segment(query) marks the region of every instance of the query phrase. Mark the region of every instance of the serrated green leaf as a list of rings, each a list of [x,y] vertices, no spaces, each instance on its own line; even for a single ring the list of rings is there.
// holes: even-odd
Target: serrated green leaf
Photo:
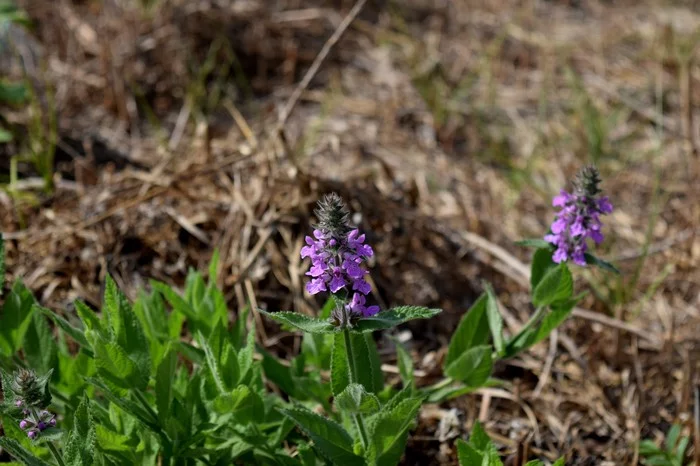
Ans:
[[[250,328],[247,333],[245,346],[243,346],[238,354],[238,364],[240,375],[239,377],[241,382],[245,381],[249,374],[249,372],[253,366],[255,345],[255,339],[256,331],[255,320],[251,319]]]
[[[106,332],[96,314],[92,309],[83,302],[77,299],[74,303],[75,309],[82,322],[86,329],[98,331],[104,334]]]
[[[170,415],[170,409],[173,396],[173,385],[175,381],[177,362],[177,353],[168,346],[164,356],[157,367],[155,379],[155,390],[156,406],[159,420],[161,425],[165,425]]]
[[[409,321],[419,319],[425,319],[433,317],[443,311],[440,310],[417,306],[400,306],[379,313],[371,317],[361,318],[351,330],[351,332],[358,333],[363,333],[392,328]]]
[[[64,454],[64,459],[67,465],[75,465],[88,466],[92,465],[95,459],[95,453],[96,433],[93,418],[90,409],[90,403],[87,397],[84,396],[73,416],[73,427],[68,438]]]
[[[97,442],[101,450],[115,451],[124,452],[133,450],[133,446],[130,445],[131,441],[130,437],[117,433],[103,425],[97,423],[96,428],[96,434]]]
[[[540,248],[535,251],[531,266],[530,282],[531,288],[531,293],[534,293],[535,289],[548,270],[556,266],[552,259],[552,250],[549,248]]]
[[[398,403],[390,409],[384,409],[373,417],[368,430],[369,444],[366,456],[369,464],[380,466],[395,466],[399,461],[404,449],[408,430],[412,426],[423,401],[419,398],[408,398]]]
[[[27,466],[51,466],[50,464],[42,460],[34,455],[26,449],[18,442],[16,440],[5,437],[0,437],[0,448],[8,452],[14,458],[22,462]]]
[[[490,345],[482,345],[471,348],[466,351],[456,360],[451,363],[445,370],[445,374],[451,378],[462,382],[469,387],[479,387],[486,382],[491,374],[493,365],[492,356],[492,349]]]
[[[593,255],[589,253],[584,253],[584,257],[587,264],[593,265],[598,267],[609,272],[616,273],[614,274],[620,275],[621,273],[614,265]]]
[[[21,346],[25,333],[31,322],[31,317],[35,309],[34,306],[35,301],[30,291],[23,285],[21,281],[17,280],[14,284],[10,292],[6,297],[0,313],[0,343],[0,354],[4,354],[7,358],[13,356]]]
[[[30,367],[40,372],[46,372],[57,365],[57,353],[58,349],[51,330],[44,315],[38,309],[33,312],[30,324],[24,336],[24,343],[23,348],[25,357]]]
[[[569,270],[564,262],[555,267],[548,270],[536,287],[532,296],[532,302],[537,307],[541,307],[564,301],[572,297],[573,293],[573,279]]]
[[[482,462],[483,458],[483,454],[479,452],[473,447],[462,439],[458,439],[456,443],[457,447],[458,458],[460,466],[480,466]]]
[[[318,415],[304,408],[293,408],[291,409],[279,409],[283,414],[289,417],[296,422],[300,429],[314,441],[315,446],[323,456],[334,464],[352,466],[366,466],[362,457],[355,455],[353,448],[353,441],[351,437],[342,426],[331,420]]]
[[[453,362],[467,350],[474,346],[487,344],[489,336],[489,325],[486,313],[487,294],[483,293],[462,318],[451,338],[444,364],[445,368]]]
[[[329,321],[316,318],[293,312],[279,312],[271,313],[260,309],[257,311],[282,324],[290,326],[306,332],[317,334],[324,334],[337,333],[337,330]]]
[[[103,337],[93,330],[88,330],[85,335],[91,343],[95,354],[95,361],[100,377],[115,387],[125,390],[136,388],[141,390],[145,389],[148,382],[148,378],[144,377],[137,365],[122,348],[122,347],[115,342],[111,341],[106,341]]]
[[[355,383],[348,385],[343,392],[338,395],[335,399],[335,405],[342,410],[354,414],[374,414],[380,410],[380,405],[379,400],[373,393],[368,393],[362,385]]]
[[[485,284],[487,297],[486,308],[486,313],[493,340],[494,348],[498,354],[503,354],[504,348],[503,325],[503,320],[499,308],[497,298],[490,284]]]
[[[200,345],[204,351],[207,366],[218,389],[221,394],[227,393],[229,389],[223,379],[219,362],[210,345],[201,333],[199,335],[199,341]]]
[[[526,247],[530,247],[539,249],[546,248],[552,249],[553,247],[551,244],[544,240],[535,238],[536,239],[528,239],[516,241],[515,244],[521,246]]]

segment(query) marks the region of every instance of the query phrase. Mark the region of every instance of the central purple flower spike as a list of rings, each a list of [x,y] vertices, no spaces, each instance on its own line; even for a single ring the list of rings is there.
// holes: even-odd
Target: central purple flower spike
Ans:
[[[348,224],[348,214],[342,199],[333,192],[322,199],[316,212],[319,222],[312,236],[305,237],[306,245],[301,250],[301,259],[310,257],[312,265],[306,275],[313,277],[306,285],[307,291],[312,295],[328,290],[339,300],[343,302],[344,311],[354,316],[371,316],[379,312],[379,306],[365,306],[365,296],[371,291],[371,287],[365,279],[369,272],[362,268],[362,264],[374,254],[372,248],[365,243],[365,236],[356,229],[351,229]],[[352,292],[351,302],[345,302],[347,295]]]
[[[585,254],[588,247],[586,242],[587,238],[592,239],[596,244],[600,244],[603,239],[600,216],[611,213],[614,209],[607,196],[599,197],[600,192],[599,185],[601,180],[596,167],[585,167],[578,175],[574,183],[574,189],[573,194],[561,189],[561,193],[553,198],[552,205],[560,209],[551,227],[551,233],[545,236],[544,239],[557,247],[551,259],[558,264],[571,259],[577,265],[586,266]]]

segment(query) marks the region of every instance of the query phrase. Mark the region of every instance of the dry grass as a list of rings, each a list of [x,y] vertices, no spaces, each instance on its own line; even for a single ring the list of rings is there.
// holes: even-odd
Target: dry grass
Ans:
[[[604,253],[625,272],[620,280],[589,270],[579,274],[579,285],[593,290],[583,307],[549,342],[496,369],[506,385],[424,410],[404,464],[455,464],[454,435],[463,435],[480,418],[514,464],[527,455],[553,459],[565,454],[570,465],[636,464],[639,438],[661,438],[671,423],[679,422],[692,432],[692,389],[697,372],[700,289],[700,156],[698,152],[698,52],[693,48],[700,31],[700,12],[680,2],[455,1],[369,2],[325,60],[278,133],[274,129],[294,87],[351,7],[351,2],[281,1],[161,1],[147,11],[132,1],[106,0],[94,2],[20,1],[35,23],[37,70],[54,95],[60,118],[55,192],[28,206],[0,192],[0,220],[9,240],[9,271],[23,278],[46,305],[70,311],[70,301],[79,296],[98,305],[103,277],[108,272],[132,295],[150,277],[181,284],[188,267],[203,268],[215,247],[221,251],[224,283],[233,310],[250,301],[262,306],[312,312],[315,304],[302,293],[303,276],[298,256],[313,204],[321,193],[334,189],[348,199],[378,253],[372,271],[378,303],[413,303],[443,307],[447,314],[414,334],[413,348],[425,382],[436,376],[450,330],[480,291],[482,279],[494,282],[512,331],[531,313],[522,271],[528,254],[512,244],[518,238],[540,236],[553,216],[548,200],[582,164],[597,163],[617,211],[609,218]],[[263,333],[265,343],[292,346],[293,339]],[[31,168],[22,165],[23,187],[33,187]]]

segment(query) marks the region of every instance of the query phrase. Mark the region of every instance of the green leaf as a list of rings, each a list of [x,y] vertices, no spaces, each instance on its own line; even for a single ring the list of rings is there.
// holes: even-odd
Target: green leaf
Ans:
[[[381,312],[371,317],[361,318],[351,330],[351,332],[356,332],[360,333],[371,332],[395,327],[410,320],[430,318],[442,312],[440,309],[433,309],[417,306],[402,306]]]
[[[1,231],[0,233],[0,297],[2,297],[4,289],[5,279],[5,252],[4,239]]]
[[[380,405],[379,400],[373,393],[368,393],[362,385],[354,383],[347,386],[344,391],[335,398],[335,403],[337,407],[349,413],[358,414],[374,414],[380,410]]]
[[[224,381],[220,365],[218,360],[209,344],[200,332],[199,337],[200,345],[204,351],[206,360],[206,364],[219,391],[221,394],[228,392],[229,388]]]
[[[127,413],[137,419],[147,427],[157,434],[161,432],[160,428],[156,423],[158,420],[142,407],[120,393],[115,392],[112,388],[100,380],[92,377],[86,377],[86,382],[101,390],[107,399]]]
[[[552,466],[565,466],[565,462],[564,458],[560,458],[554,462]]]
[[[177,353],[168,346],[164,356],[158,365],[155,378],[155,390],[156,406],[159,420],[162,426],[165,424],[170,415],[170,409],[173,396],[173,385],[175,381],[177,362]]]
[[[316,318],[293,312],[279,312],[271,313],[260,309],[257,311],[282,324],[296,328],[305,332],[316,334],[321,334],[336,333],[337,330],[329,321]]]
[[[245,346],[240,351],[238,354],[238,364],[241,383],[247,378],[249,372],[253,366],[255,345],[255,336],[256,334],[255,319],[251,319],[251,324],[247,334]]]
[[[69,435],[64,452],[64,459],[67,465],[75,465],[88,466],[92,465],[94,461],[96,437],[95,427],[90,409],[90,403],[86,395],[84,396],[73,417],[73,427]]]
[[[82,322],[86,329],[99,331],[104,334],[106,332],[97,316],[93,310],[83,302],[77,299],[74,303],[75,309]]]
[[[544,276],[533,291],[532,302],[537,307],[547,306],[557,302],[564,301],[572,297],[573,291],[573,279],[569,270],[566,264],[562,263],[546,272]]]
[[[34,455],[26,449],[18,442],[16,440],[5,437],[0,437],[0,448],[6,451],[14,458],[22,462],[27,466],[51,466],[50,464],[42,460]]]
[[[44,316],[40,310],[35,310],[32,315],[31,322],[25,334],[23,348],[25,357],[30,367],[42,373],[46,372],[57,365],[57,353],[58,349],[51,330]]]
[[[498,305],[498,301],[491,285],[485,284],[487,296],[486,313],[495,349],[498,354],[502,354],[504,350],[503,322]]]
[[[469,443],[478,451],[482,452],[486,452],[491,444],[491,440],[490,439],[483,428],[480,422],[476,421],[474,425],[470,434]]]
[[[116,451],[122,452],[133,451],[133,446],[130,445],[131,441],[130,437],[118,433],[111,430],[105,426],[97,423],[96,428],[96,438],[101,450]]]
[[[364,386],[368,392],[377,393],[383,388],[383,376],[381,372],[381,365],[374,340],[370,334],[365,335],[356,333],[349,333],[354,361],[348,361],[344,335],[340,332],[334,336],[331,367],[331,384],[332,392],[336,397],[350,384],[350,364],[354,364],[357,370],[357,382]]]
[[[87,330],[86,335],[91,343],[95,353],[95,361],[99,374],[102,378],[113,386],[125,390],[136,388],[141,390],[145,389],[148,383],[148,378],[144,378],[137,365],[121,347],[116,342],[106,341],[103,337],[93,330]]]
[[[543,319],[530,345],[534,345],[548,337],[551,332],[565,321],[571,313],[573,309],[580,300],[579,298],[574,298],[562,303],[553,304],[550,311]]]
[[[490,345],[482,345],[471,348],[466,351],[456,360],[451,363],[445,370],[445,374],[451,378],[462,382],[469,387],[479,387],[485,383],[491,374],[493,365],[492,356],[492,349]]]
[[[42,313],[50,318],[64,331],[85,349],[87,349],[86,353],[92,356],[92,351],[90,350],[90,346],[85,336],[84,331],[73,326],[61,316],[50,310],[45,308],[41,308]]]
[[[535,289],[548,270],[556,266],[552,259],[552,252],[550,248],[537,249],[534,254],[531,266],[530,285],[531,283],[531,293],[533,293]]]
[[[391,407],[391,409],[384,409],[373,418],[369,428],[369,447],[366,455],[369,464],[380,466],[395,466],[399,461],[404,451],[408,430],[412,426],[423,401],[419,398],[408,398]]]
[[[584,257],[587,264],[593,265],[598,267],[606,271],[619,275],[621,274],[619,270],[612,264],[593,255],[589,253],[584,253]]]
[[[458,458],[460,466],[480,466],[483,459],[483,455],[462,439],[458,439],[456,443],[457,447]]]
[[[331,387],[333,395],[336,396],[340,395],[350,383],[350,368],[345,348],[344,334],[338,333],[333,336],[334,338],[331,360]]]
[[[280,409],[281,412],[296,422],[300,429],[314,441],[315,446],[325,458],[334,464],[346,466],[366,466],[363,458],[354,454],[352,438],[342,426],[331,420],[316,414],[304,408],[294,408],[290,409]]]
[[[21,346],[25,333],[31,322],[31,317],[35,309],[34,306],[35,301],[30,291],[18,280],[14,284],[4,303],[0,312],[0,342],[0,354],[10,357],[14,355]]]
[[[467,350],[474,346],[487,344],[489,336],[489,324],[486,313],[487,294],[482,294],[462,318],[451,338],[444,364],[444,368],[448,366],[463,354]]]
[[[411,355],[404,345],[396,338],[392,337],[391,338],[395,345],[396,349],[399,372],[404,387],[410,386],[414,386],[415,382],[414,375],[414,367]]]
[[[2,80],[4,81],[0,81],[0,102],[4,102],[15,105],[23,103],[27,98],[28,94],[26,86],[22,83],[12,83]]]
[[[243,424],[248,424],[254,421],[262,419],[264,415],[264,409],[263,402],[259,395],[251,390],[250,388],[244,385],[240,385],[229,393],[220,395],[215,399],[213,404],[215,411],[221,414],[229,414],[233,415],[237,422]]]
[[[530,247],[540,249],[546,249],[544,248],[552,249],[553,247],[551,244],[544,240],[535,238],[536,239],[527,239],[514,242],[517,245],[525,247]]]
[[[11,142],[14,138],[13,133],[3,128],[0,128],[0,143],[4,143]],[[0,296],[1,294],[2,293],[0,289]]]

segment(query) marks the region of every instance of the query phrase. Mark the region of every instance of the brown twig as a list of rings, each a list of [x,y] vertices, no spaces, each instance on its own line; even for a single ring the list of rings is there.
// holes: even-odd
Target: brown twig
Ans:
[[[356,3],[332,35],[328,39],[299,84],[297,86],[287,102],[281,112],[275,133],[278,135],[299,99],[303,91],[306,89],[333,47],[338,41],[361,10],[365,4],[367,0],[358,0]]]

